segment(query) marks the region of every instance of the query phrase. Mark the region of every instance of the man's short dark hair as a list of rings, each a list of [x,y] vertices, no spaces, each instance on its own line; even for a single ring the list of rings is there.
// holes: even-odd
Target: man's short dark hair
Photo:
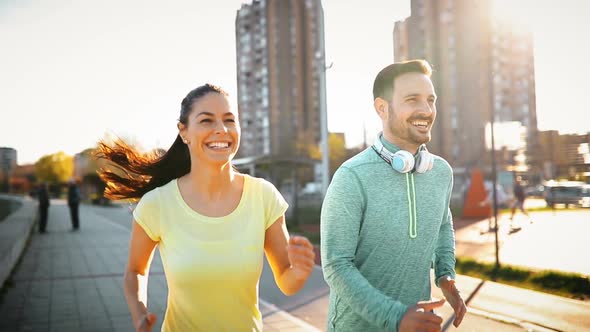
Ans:
[[[430,77],[432,73],[432,69],[430,65],[426,60],[417,59],[403,62],[394,63],[382,69],[378,74],[375,79],[373,87],[373,93],[374,99],[381,98],[391,102],[393,96],[394,82],[397,77],[403,74],[408,73],[415,72],[424,74]]]

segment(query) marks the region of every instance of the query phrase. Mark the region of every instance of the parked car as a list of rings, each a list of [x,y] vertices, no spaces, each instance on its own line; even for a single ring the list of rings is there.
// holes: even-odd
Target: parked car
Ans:
[[[525,192],[526,196],[543,197],[545,193],[545,187],[542,185],[535,185],[537,186],[532,186],[525,188]]]
[[[582,186],[581,193],[580,205],[585,208],[590,208],[590,184],[586,184]]]
[[[566,208],[572,205],[581,205],[582,195],[582,188],[584,184],[583,182],[571,181],[565,181],[561,182],[550,182],[545,185],[545,199],[548,206],[553,207],[557,204],[564,204]]]

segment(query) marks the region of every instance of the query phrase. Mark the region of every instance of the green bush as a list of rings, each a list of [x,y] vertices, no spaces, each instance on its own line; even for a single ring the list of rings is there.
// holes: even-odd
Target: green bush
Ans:
[[[531,272],[523,269],[515,268],[510,266],[506,266],[499,269],[498,272],[497,277],[503,280],[512,281],[521,281],[526,280],[530,277],[531,273]]]
[[[583,294],[590,295],[590,279],[586,277],[574,274],[566,274],[553,271],[545,271],[535,274],[530,280],[534,283],[540,285],[545,288],[559,290],[566,290],[570,293],[577,294]]]
[[[304,207],[299,207],[296,212],[293,219],[287,219],[288,225],[294,225],[298,224],[300,225],[311,224],[315,224],[319,225],[320,219],[321,206],[308,206]]]
[[[584,299],[590,297],[590,278],[577,274],[554,271],[535,271],[513,266],[503,265],[497,269],[493,263],[482,263],[471,259],[457,258],[456,269],[458,273],[502,283],[505,283],[519,287],[537,290],[558,295]]]

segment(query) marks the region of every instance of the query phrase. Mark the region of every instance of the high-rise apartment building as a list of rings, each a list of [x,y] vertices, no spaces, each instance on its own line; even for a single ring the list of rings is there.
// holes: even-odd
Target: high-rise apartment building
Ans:
[[[8,147],[0,147],[0,191],[9,191],[9,180],[17,166],[17,152],[15,149]]]
[[[241,146],[237,156],[242,157],[271,156],[276,158],[304,156],[306,145],[319,143],[321,128],[321,112],[325,112],[325,66],[323,10],[320,0],[255,0],[249,4],[243,4],[236,14],[236,36],[238,107],[242,130]]]
[[[493,17],[491,0],[411,0],[411,17],[394,24],[394,58],[396,62],[419,57],[428,60],[433,66],[433,81],[438,97],[437,106],[438,112],[429,149],[449,160],[455,166],[478,166],[485,167],[489,165],[490,152],[486,148],[485,127],[490,121],[493,110],[495,124],[519,121],[524,129],[520,151],[498,152],[500,168],[512,164],[514,155],[524,152],[529,162],[534,164],[537,124],[535,101],[535,86],[532,32],[514,28],[511,22]]]

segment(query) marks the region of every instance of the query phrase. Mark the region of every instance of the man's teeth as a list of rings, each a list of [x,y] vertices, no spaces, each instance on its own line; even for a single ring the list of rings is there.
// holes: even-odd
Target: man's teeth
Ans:
[[[424,127],[428,126],[428,122],[426,121],[415,121],[411,123],[415,126],[424,126]]]
[[[210,148],[227,148],[229,145],[229,143],[225,142],[213,142],[206,145]]]

